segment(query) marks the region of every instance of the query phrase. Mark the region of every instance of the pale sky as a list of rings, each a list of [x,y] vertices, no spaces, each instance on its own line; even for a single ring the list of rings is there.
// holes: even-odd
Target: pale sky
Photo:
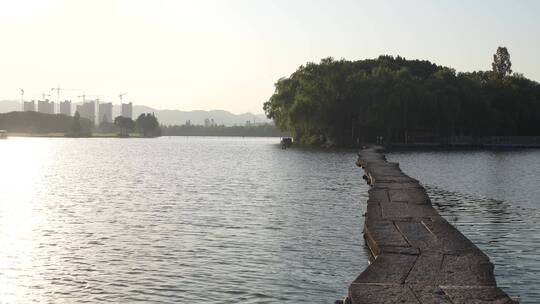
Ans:
[[[499,45],[508,47],[514,70],[536,81],[540,81],[540,1],[382,1],[248,0],[138,1],[94,0],[90,1],[0,0],[0,99],[20,99],[19,88],[25,89],[25,99],[38,99],[41,92],[56,94],[49,89],[58,86],[82,91],[61,91],[61,99],[81,100],[76,97],[83,92],[102,95],[100,100],[118,102],[118,93],[127,92],[124,100],[161,109],[201,110],[222,109],[237,113],[247,112],[262,113],[262,105],[273,93],[273,84],[278,78],[289,75],[300,65],[329,56],[353,60],[377,57],[381,54],[401,55],[409,59],[425,59],[463,71],[490,69],[493,54]]]

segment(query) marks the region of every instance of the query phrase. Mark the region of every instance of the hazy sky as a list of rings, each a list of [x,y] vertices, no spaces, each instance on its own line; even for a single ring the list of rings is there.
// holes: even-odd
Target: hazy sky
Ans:
[[[188,110],[199,109],[223,109],[238,113],[248,111],[262,113],[262,105],[273,92],[273,84],[278,78],[290,75],[299,65],[326,57],[354,59],[372,58],[382,54],[400,55],[410,59],[426,59],[464,71],[490,69],[493,54],[499,45],[507,46],[511,55],[513,70],[540,81],[540,1],[369,1],[260,0],[232,1],[158,1],[111,0],[93,1],[0,0],[0,99],[19,99],[19,87],[26,90],[25,99],[38,98],[38,94],[57,85],[69,89],[85,89],[87,94],[100,94],[102,99],[118,103],[118,92],[128,92],[125,98],[135,103],[160,108]],[[82,91],[63,91],[60,98],[77,100]]]

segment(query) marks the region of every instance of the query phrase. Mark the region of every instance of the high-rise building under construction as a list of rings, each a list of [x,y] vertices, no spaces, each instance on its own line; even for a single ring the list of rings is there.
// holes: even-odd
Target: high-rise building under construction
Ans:
[[[95,104],[94,100],[89,102],[85,102],[76,106],[76,109],[80,116],[81,117],[86,118],[92,121],[92,123],[95,123]]]
[[[104,122],[107,123],[111,123],[112,121],[112,115],[113,107],[112,103],[108,102],[110,103],[100,103],[98,107],[98,120],[100,124]]]
[[[55,113],[54,102],[51,102],[47,99],[43,100],[38,100],[38,112],[49,114],[53,114]]]
[[[59,103],[59,113],[64,115],[71,116],[71,102],[70,100],[66,100],[64,101]]]
[[[133,113],[133,109],[131,101],[130,103],[125,103],[127,104],[122,103],[121,106],[121,116],[131,118],[132,120]]]
[[[23,104],[23,110],[26,111],[36,111],[35,105],[35,101],[33,100],[31,101],[24,101]]]

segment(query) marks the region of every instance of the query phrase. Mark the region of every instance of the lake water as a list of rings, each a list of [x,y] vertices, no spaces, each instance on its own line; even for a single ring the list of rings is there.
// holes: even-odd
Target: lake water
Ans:
[[[362,230],[367,187],[362,179],[362,172],[354,164],[356,157],[353,152],[322,152],[318,150],[280,149],[278,138],[208,138],[164,137],[156,139],[69,139],[11,138],[0,142],[1,175],[0,186],[0,303],[98,302],[215,303],[332,303],[346,295],[347,286],[367,265],[367,253],[363,245]]]
[[[231,138],[164,137],[155,139],[64,139],[12,138],[0,142],[1,175],[0,180],[0,303],[94,302],[219,303],[332,303],[346,294],[348,284],[367,266],[368,256],[361,234],[368,188],[362,179],[363,172],[354,165],[356,158],[354,151],[329,151],[310,149],[281,150],[276,138]],[[540,237],[538,233],[539,211],[540,151],[515,152],[485,152],[391,153],[389,159],[401,162],[405,172],[418,179],[425,185],[440,211],[494,260],[498,283],[512,295],[520,295],[523,303],[538,303]]]

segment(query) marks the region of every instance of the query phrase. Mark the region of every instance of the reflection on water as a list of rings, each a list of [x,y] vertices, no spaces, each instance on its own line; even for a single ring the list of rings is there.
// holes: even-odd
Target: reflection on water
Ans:
[[[538,222],[540,224],[540,194],[538,186],[540,182],[540,151],[461,152],[430,152],[392,153],[387,156],[390,161],[399,161],[402,169],[408,174],[420,180],[427,189],[435,207],[445,217],[484,251],[493,261],[498,284],[508,293],[523,303],[538,303],[540,299],[540,238]]]
[[[114,139],[64,139],[12,138],[0,142],[0,158],[2,165],[0,182],[0,303],[95,302],[119,302],[290,303],[330,303],[346,294],[346,287],[368,263],[361,234],[367,189],[361,177],[363,173],[354,165],[355,153],[292,149],[281,150],[276,139],[206,138]]]

